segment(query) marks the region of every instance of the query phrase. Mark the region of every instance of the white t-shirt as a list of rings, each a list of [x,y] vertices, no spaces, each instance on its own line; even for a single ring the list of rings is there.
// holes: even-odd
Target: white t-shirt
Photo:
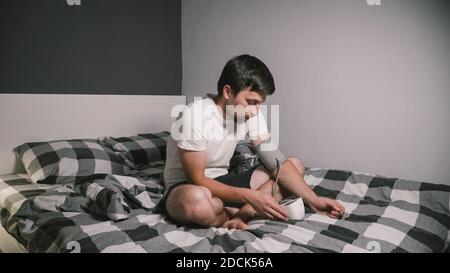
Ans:
[[[247,134],[251,138],[268,134],[267,124],[263,114],[259,110],[257,114],[244,122],[239,124],[232,119],[225,121],[219,108],[215,103],[213,99],[208,97],[194,101],[185,107],[181,114],[173,124],[171,130],[171,135],[168,139],[166,151],[166,163],[164,171],[164,182],[167,189],[176,184],[187,180],[181,162],[178,147],[186,150],[197,151],[206,151],[207,156],[204,174],[211,179],[228,173],[229,162],[232,157],[239,140],[245,139]]]

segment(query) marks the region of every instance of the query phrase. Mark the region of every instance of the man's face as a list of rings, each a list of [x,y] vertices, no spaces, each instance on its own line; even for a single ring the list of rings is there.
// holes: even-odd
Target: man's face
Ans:
[[[244,120],[240,120],[245,121],[254,116],[258,114],[260,104],[264,102],[266,97],[260,93],[255,91],[251,91],[249,87],[241,91],[235,96],[231,95],[227,101],[227,106],[234,106],[235,111],[234,114],[234,121],[238,123],[238,117],[244,117]]]

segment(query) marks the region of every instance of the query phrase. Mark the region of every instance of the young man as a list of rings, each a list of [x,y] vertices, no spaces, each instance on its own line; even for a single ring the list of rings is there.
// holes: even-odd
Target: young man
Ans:
[[[258,108],[265,100],[267,95],[273,94],[275,90],[274,81],[270,71],[262,61],[250,55],[240,55],[227,62],[218,81],[218,95],[195,101],[187,106],[176,121],[180,125],[179,134],[173,128],[167,144],[167,158],[164,175],[166,189],[162,204],[169,216],[178,224],[221,227],[245,229],[249,220],[256,216],[286,221],[288,212],[278,204],[286,194],[293,194],[302,198],[307,205],[316,212],[325,214],[334,218],[341,218],[345,210],[343,206],[334,200],[317,196],[304,181],[304,168],[302,162],[294,157],[287,157],[278,168],[269,169],[262,165],[240,174],[233,175],[226,172],[238,141],[248,135],[254,148],[271,138],[264,117]],[[279,175],[277,194],[271,194],[274,184],[274,179],[278,174],[278,169],[282,170]],[[235,107],[235,112],[229,111],[231,107]]]

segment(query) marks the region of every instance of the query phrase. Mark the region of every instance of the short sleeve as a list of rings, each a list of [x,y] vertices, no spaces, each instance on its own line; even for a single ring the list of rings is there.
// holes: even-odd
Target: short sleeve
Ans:
[[[181,133],[176,141],[179,148],[187,150],[196,151],[201,151],[206,150],[206,146],[207,142],[202,133],[202,120],[201,115],[194,115],[192,108],[186,107],[182,112],[181,116],[178,117],[177,120],[181,119]]]

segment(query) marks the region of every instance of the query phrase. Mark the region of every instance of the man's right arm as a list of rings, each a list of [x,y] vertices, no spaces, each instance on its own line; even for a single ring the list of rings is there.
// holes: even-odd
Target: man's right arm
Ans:
[[[226,185],[220,182],[205,176],[204,172],[206,165],[206,151],[194,151],[182,149],[178,147],[180,157],[188,183],[208,188],[211,192],[213,196],[217,197],[225,201],[241,203],[248,203],[261,215],[282,220],[287,220],[287,214],[280,206],[271,195],[264,192],[243,188],[234,187]]]
[[[226,201],[242,203],[246,202],[245,195],[246,189],[248,192],[248,189],[240,188],[229,186],[207,177],[203,174],[206,166],[206,151],[194,151],[178,148],[180,155],[180,157],[183,167],[188,183],[195,185],[207,187],[211,191],[212,195]]]

